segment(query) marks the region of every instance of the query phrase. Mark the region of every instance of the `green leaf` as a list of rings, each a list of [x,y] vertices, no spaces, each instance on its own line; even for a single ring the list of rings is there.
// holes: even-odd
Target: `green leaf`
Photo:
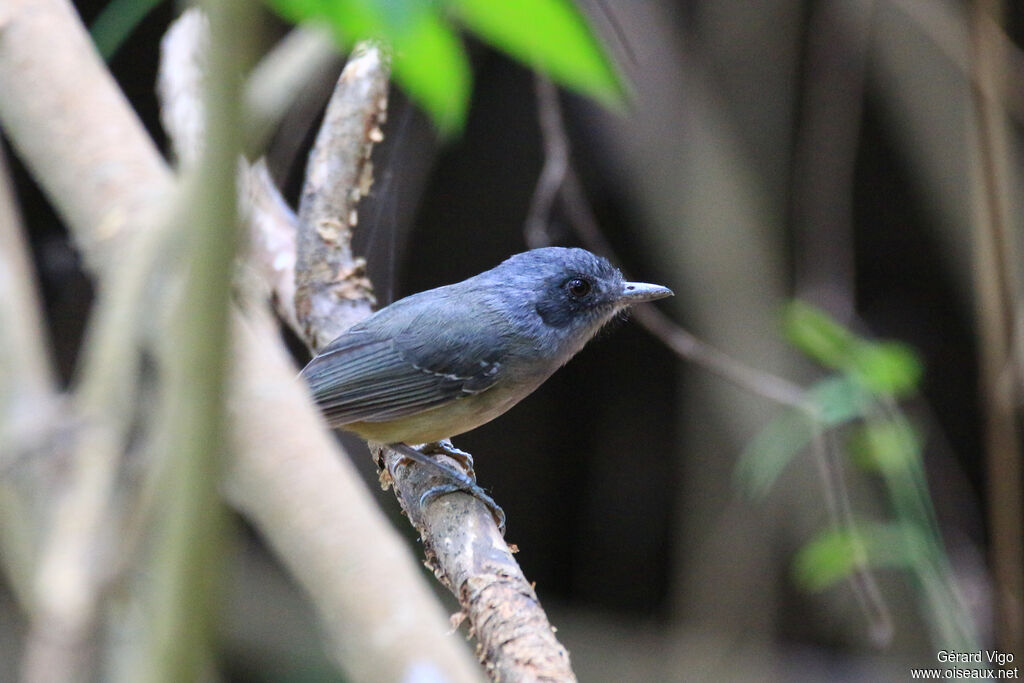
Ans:
[[[862,541],[859,547],[854,536],[848,532],[833,530],[824,532],[801,548],[794,559],[793,567],[794,579],[797,585],[808,591],[820,591],[851,575],[855,568],[867,560],[858,558],[858,548],[863,546]]]
[[[751,440],[738,459],[734,474],[737,485],[756,501],[765,497],[787,464],[810,444],[815,430],[839,426],[864,415],[868,398],[862,389],[848,377],[842,375],[830,377],[814,385],[807,393],[808,409],[790,409],[771,421]]]
[[[161,0],[111,0],[96,17],[90,27],[90,34],[97,48],[104,60],[110,60],[124,42],[152,10],[159,4]]]
[[[395,81],[429,114],[442,134],[449,135],[462,127],[468,106],[471,81],[470,68],[461,42],[441,16],[435,3],[423,0],[267,0],[271,7],[285,18],[295,22],[315,22],[327,24],[340,47],[346,48],[358,40],[378,40],[392,52],[392,68]]]
[[[848,577],[859,567],[884,568],[911,568],[927,559],[927,542],[921,532],[911,525],[899,523],[859,522],[855,530],[830,530],[823,532],[803,547],[794,558],[793,573],[796,584],[808,591],[821,591]]]
[[[857,339],[850,331],[835,321],[823,311],[802,301],[794,300],[786,305],[783,310],[783,331],[790,343],[826,367],[843,370],[849,366],[852,355]]]
[[[850,374],[866,389],[877,395],[904,397],[917,391],[923,372],[923,366],[916,352],[908,345],[898,342],[875,342],[861,339],[821,310],[796,299],[783,309],[783,333],[793,345],[823,365]]]
[[[923,372],[923,365],[914,350],[906,345],[898,342],[864,343],[857,344],[854,353],[854,360],[851,370],[868,390],[876,394],[903,397],[913,394],[918,388]]]
[[[848,449],[855,464],[867,470],[890,474],[907,470],[917,458],[921,445],[919,436],[909,423],[902,421],[873,421],[864,425],[852,434],[848,443]]]
[[[808,400],[815,412],[816,417],[827,427],[836,427],[865,415],[870,404],[870,398],[857,383],[845,375],[837,375],[822,380],[808,390]]]
[[[808,414],[798,410],[788,410],[771,421],[751,440],[738,459],[734,473],[734,479],[738,486],[754,500],[760,500],[765,497],[787,464],[810,443],[815,426]]]
[[[570,0],[447,0],[446,5],[463,24],[486,41],[563,85],[589,96],[614,109],[622,109],[624,97],[623,87],[617,73],[583,16]]]
[[[464,123],[471,91],[471,76],[470,67],[460,40],[434,13],[423,13],[394,43],[393,72],[396,80],[430,115],[441,134],[447,136],[461,130]]]

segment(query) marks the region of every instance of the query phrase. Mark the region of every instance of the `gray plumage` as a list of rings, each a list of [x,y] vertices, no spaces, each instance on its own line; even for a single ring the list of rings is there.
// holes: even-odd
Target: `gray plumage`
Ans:
[[[328,345],[301,371],[330,426],[345,428],[373,441],[415,443],[437,441],[472,429],[498,416],[530,393],[577,352],[617,312],[631,303],[672,295],[665,287],[625,282],[620,273],[605,260],[585,250],[553,247],[516,254],[492,269],[458,283],[424,291],[395,302],[355,325]]]

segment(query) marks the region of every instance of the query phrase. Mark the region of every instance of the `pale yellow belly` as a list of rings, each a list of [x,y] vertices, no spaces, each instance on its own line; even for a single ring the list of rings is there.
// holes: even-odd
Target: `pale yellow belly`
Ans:
[[[501,388],[493,388],[479,394],[471,395],[441,406],[412,415],[385,422],[374,422],[362,421],[339,425],[342,429],[352,432],[369,441],[388,443],[400,442],[410,444],[430,443],[467,432],[491,420],[505,412],[531,391],[510,392]]]

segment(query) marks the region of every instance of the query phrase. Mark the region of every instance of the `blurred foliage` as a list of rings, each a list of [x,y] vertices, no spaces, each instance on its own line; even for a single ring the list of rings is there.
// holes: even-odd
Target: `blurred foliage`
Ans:
[[[846,427],[845,451],[853,464],[880,477],[893,515],[893,521],[860,521],[834,513],[831,527],[823,530],[796,555],[793,570],[796,583],[811,592],[822,590],[865,569],[900,568],[910,571],[918,588],[919,601],[935,626],[936,643],[968,650],[978,647],[969,617],[953,586],[944,546],[936,520],[921,459],[923,441],[895,401],[916,394],[924,369],[915,352],[903,343],[863,339],[819,309],[796,300],[784,308],[783,330],[791,344],[825,367],[840,372],[814,385],[807,393],[804,406],[788,410],[767,425],[747,446],[734,471],[738,485],[757,500],[766,496],[788,462],[812,444],[825,467],[843,467],[837,459],[828,457],[829,440],[824,438],[826,431]],[[849,499],[846,491],[830,492],[832,499]],[[841,482],[843,477],[832,476],[829,480]]]
[[[888,395],[899,398],[913,394],[917,390],[923,371],[922,363],[912,349],[898,342],[875,342],[859,338],[820,310],[800,301],[794,301],[785,308],[783,314],[784,333],[788,341],[814,360],[829,368],[841,371],[873,394]]]
[[[325,23],[341,46],[348,48],[358,40],[375,39],[391,47],[395,80],[426,109],[442,133],[452,133],[462,128],[468,106],[471,76],[468,59],[456,33],[456,23],[488,43],[565,85],[609,105],[622,101],[622,89],[614,68],[575,5],[568,0],[266,0],[269,6],[290,21]]]
[[[915,526],[895,523],[860,523],[855,530],[832,529],[822,533],[803,547],[794,560],[794,576],[797,584],[810,592],[823,590],[848,577],[861,566],[870,562],[872,567],[908,568],[925,559],[927,544]]]
[[[132,32],[145,18],[152,10],[160,4],[161,0],[111,0],[100,12],[90,26],[90,33],[95,44],[102,57],[106,60],[111,59]]]
[[[442,134],[452,134],[462,129],[470,97],[471,79],[469,61],[456,29],[462,28],[563,85],[618,110],[622,106],[625,91],[613,65],[577,7],[569,0],[265,0],[266,4],[289,22],[326,24],[340,47],[350,49],[358,40],[376,40],[390,48],[395,80],[427,111]],[[108,59],[160,0],[111,0],[91,26],[92,37],[104,58]]]
[[[739,486],[755,499],[762,499],[768,494],[779,475],[794,456],[810,445],[816,434],[827,428],[842,425],[864,414],[870,396],[864,392],[858,383],[845,376],[827,377],[807,391],[807,405],[801,408],[789,410],[768,424],[745,448],[738,461],[734,475]]]

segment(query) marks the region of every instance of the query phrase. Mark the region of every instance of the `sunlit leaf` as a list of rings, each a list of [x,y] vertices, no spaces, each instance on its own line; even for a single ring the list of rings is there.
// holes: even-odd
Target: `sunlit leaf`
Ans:
[[[854,362],[851,369],[869,390],[877,394],[899,397],[910,395],[916,391],[923,373],[923,366],[917,354],[907,345],[897,342],[884,342],[880,343],[862,343],[857,345],[854,351]]]
[[[446,4],[453,14],[469,29],[494,46],[501,49],[558,82],[589,96],[612,108],[621,108],[623,100],[623,90],[618,76],[605,52],[576,6],[569,0],[449,0]]]
[[[810,591],[820,591],[849,576],[858,565],[858,544],[852,534],[830,530],[823,533],[802,547],[794,559],[793,568],[794,578],[798,586]],[[862,540],[859,547],[863,547]]]
[[[875,394],[902,398],[916,391],[923,373],[922,363],[913,349],[901,342],[875,342],[859,338],[823,311],[801,301],[793,301],[783,309],[783,326],[786,337],[792,344],[824,366],[842,371],[857,379],[866,389]]]
[[[470,67],[460,40],[434,13],[425,13],[396,41],[393,68],[395,79],[409,95],[425,108],[442,134],[447,135],[462,129],[471,92],[471,76]]]

